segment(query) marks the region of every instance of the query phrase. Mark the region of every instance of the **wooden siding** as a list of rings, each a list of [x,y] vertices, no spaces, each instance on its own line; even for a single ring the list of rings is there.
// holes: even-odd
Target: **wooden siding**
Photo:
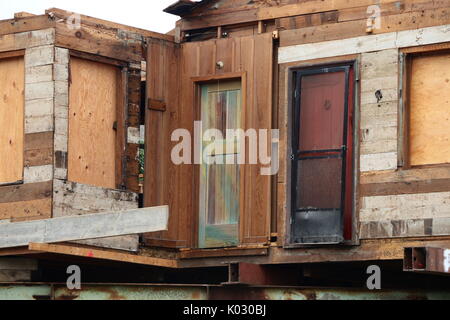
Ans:
[[[171,241],[186,247],[195,246],[196,212],[198,207],[197,192],[197,167],[192,165],[174,166],[169,158],[173,144],[169,143],[173,129],[184,128],[193,134],[194,122],[198,117],[195,111],[198,107],[195,103],[195,87],[192,77],[202,77],[204,81],[213,80],[215,76],[222,75],[225,79],[228,74],[246,74],[246,80],[243,84],[247,93],[244,99],[246,114],[245,128],[270,129],[272,124],[271,106],[272,100],[272,68],[273,50],[271,33],[257,36],[229,39],[213,40],[201,43],[184,43],[179,50],[175,44],[151,42],[149,47],[148,94],[149,98],[166,102],[166,112],[147,111],[147,123],[146,138],[147,148],[145,205],[170,204],[171,214],[168,233],[153,236],[166,243]],[[268,241],[270,229],[271,190],[270,177],[260,175],[260,165],[249,165],[244,168],[245,182],[245,192],[244,207],[240,224],[240,244],[264,243]],[[216,67],[218,60],[225,64],[222,70]],[[179,92],[179,103],[174,93]],[[180,67],[177,71],[177,60]],[[179,74],[179,83],[176,79]]]
[[[267,26],[274,21],[274,27],[268,30],[279,30],[281,37],[281,45],[284,46],[301,43],[307,43],[341,39],[366,35],[369,15],[368,10],[369,6],[378,5],[381,21],[380,28],[372,28],[371,33],[375,34],[433,26],[449,23],[449,5],[445,0],[434,1],[420,0],[386,0],[382,1],[372,0],[357,0],[353,1],[343,0],[258,0],[250,2],[243,0],[235,1],[214,1],[199,7],[189,14],[183,17],[178,26],[181,32],[191,31],[195,29],[222,27],[231,36],[240,36],[249,32],[257,32],[257,25]]]
[[[422,237],[448,235],[450,231],[447,223],[441,222],[450,217],[447,198],[450,186],[447,180],[449,169],[448,164],[439,167],[417,168],[402,167],[402,158],[408,155],[403,145],[409,134],[414,140],[414,132],[402,127],[406,123],[401,121],[402,112],[412,112],[407,108],[402,110],[403,104],[409,97],[405,96],[407,82],[401,78],[401,58],[400,51],[411,52],[419,51],[442,50],[450,39],[445,31],[448,26],[437,26],[416,30],[410,30],[352,38],[342,35],[343,40],[320,42],[280,48],[279,61],[284,66],[290,66],[348,60],[350,54],[360,59],[359,125],[360,181],[356,196],[360,227],[360,239],[373,239],[417,236]],[[424,91],[423,86],[427,78],[424,74],[436,74],[436,72],[419,72],[416,81],[421,88],[415,92],[421,96],[426,92],[431,95],[428,101],[442,97],[439,87]],[[280,78],[283,105],[288,101],[287,78]],[[440,157],[440,161],[431,161],[431,163],[443,163],[448,154],[442,146],[433,158]],[[285,192],[279,189],[279,212],[284,211]],[[415,120],[428,118],[434,114],[425,111],[426,117],[414,114]],[[427,133],[419,139],[432,140]],[[439,83],[445,87],[445,75]],[[382,95],[379,100],[375,97],[378,90]],[[445,139],[445,130],[443,134],[434,135]],[[439,126],[433,124],[433,130],[439,130]],[[428,45],[419,50],[414,47]],[[279,216],[280,221],[284,224],[284,218]],[[419,152],[416,147],[412,152]]]

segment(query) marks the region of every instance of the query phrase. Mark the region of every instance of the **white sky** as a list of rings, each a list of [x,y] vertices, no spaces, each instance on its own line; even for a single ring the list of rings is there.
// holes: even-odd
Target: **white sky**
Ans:
[[[145,29],[162,33],[166,33],[175,27],[175,23],[180,17],[164,13],[162,10],[177,0],[123,0],[119,1],[115,0],[0,0],[0,20],[13,18],[15,12],[25,11],[35,14],[44,14],[46,9],[54,7],[94,17]]]

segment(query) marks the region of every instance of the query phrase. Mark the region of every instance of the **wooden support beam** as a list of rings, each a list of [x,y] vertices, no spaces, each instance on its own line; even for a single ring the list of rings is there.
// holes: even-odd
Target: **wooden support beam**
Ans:
[[[62,244],[52,244],[30,243],[29,249],[39,251],[50,253],[82,257],[95,259],[99,259],[123,262],[145,265],[173,268],[177,268],[178,266],[177,260],[151,257],[139,255],[124,253],[119,251],[104,249],[96,249],[83,247],[79,247],[74,245]]]
[[[51,8],[46,10],[46,14],[50,14],[58,18],[63,19],[68,19],[74,15],[78,15],[80,19],[81,24],[88,26],[110,30],[123,30],[127,32],[134,33],[141,35],[141,36],[172,41],[174,40],[174,37],[170,35],[154,32],[147,30],[121,24],[80,14],[75,13],[56,8]]]
[[[156,207],[108,213],[90,214],[79,216],[73,216],[25,222],[11,223],[6,223],[0,224],[0,248],[9,248],[25,246],[32,242],[39,243],[52,243],[70,241],[85,240],[118,236],[161,231],[166,230],[168,225],[168,206]]]
[[[21,256],[26,255],[37,254],[42,253],[37,251],[32,251],[28,250],[28,247],[22,247],[20,248],[14,248],[0,249],[0,257],[15,256]]]
[[[254,7],[250,8],[246,7],[240,10],[236,10],[236,8],[232,8],[220,10],[213,10],[200,16],[192,14],[183,18],[180,23],[182,31],[212,27],[222,25],[222,26],[252,22],[259,20],[270,20],[287,17],[305,15],[348,9],[352,9],[358,7],[367,7],[371,5],[376,4],[374,0],[312,0],[306,2],[276,6]],[[396,0],[383,0],[384,5],[399,2]],[[365,18],[363,23],[366,23]]]

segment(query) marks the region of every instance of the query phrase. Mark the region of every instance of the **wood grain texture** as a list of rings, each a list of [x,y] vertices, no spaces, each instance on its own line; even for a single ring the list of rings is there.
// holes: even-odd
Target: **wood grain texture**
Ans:
[[[19,185],[0,187],[0,203],[12,203],[16,202],[25,201],[35,200],[49,198],[52,196],[52,181],[47,182],[35,183]]]
[[[447,25],[438,25],[438,26],[394,32],[363,36],[349,37],[342,40],[326,41],[288,46],[280,48],[279,53],[279,63],[285,63],[338,56],[399,48],[448,42]]]
[[[144,205],[147,206],[168,204],[171,209],[168,231],[145,235],[145,238],[176,245],[187,246],[191,239],[188,234],[188,230],[192,227],[188,222],[189,216],[194,213],[189,210],[188,203],[180,204],[179,199],[182,186],[190,188],[192,184],[189,180],[189,176],[180,176],[180,166],[175,166],[170,159],[170,133],[177,128],[181,128],[180,114],[182,110],[179,104],[184,93],[180,88],[181,64],[181,51],[179,46],[173,42],[157,40],[150,40],[148,47],[147,70],[147,98],[162,101],[166,104],[166,112],[146,110],[145,150]],[[187,120],[194,121],[191,114]],[[186,210],[182,211],[180,206],[184,206]],[[172,94],[176,91],[180,94]]]
[[[55,40],[55,31],[52,27],[48,29],[38,30],[34,31],[3,35],[0,44],[0,52],[5,52],[41,46],[44,46],[53,44]]]
[[[129,32],[131,36],[131,34],[136,34],[147,37],[158,39],[162,39],[166,40],[173,41],[174,37],[167,34],[163,34],[143,29],[137,28],[130,26],[117,23],[88,16],[84,15],[80,15],[81,23],[89,26],[93,26],[101,30],[102,29],[109,31],[111,30],[115,31],[119,31]],[[46,9],[46,13],[53,13],[57,17],[64,19],[66,19],[72,16],[74,12],[66,11],[61,9],[55,8],[51,8],[47,10]]]
[[[361,239],[376,239],[399,238],[415,237],[446,236],[450,235],[450,217],[443,217],[445,218],[423,219],[395,220],[379,221],[373,221],[363,222],[361,225],[361,231],[360,233]]]
[[[54,180],[53,213],[53,217],[61,217],[81,215],[104,212],[115,212],[125,210],[138,209],[138,195],[131,192],[106,189],[59,180]],[[139,243],[139,237],[136,235],[127,235],[125,236],[104,238],[79,242],[80,243],[100,247],[117,249],[131,251],[137,251]]]
[[[23,201],[18,202],[0,203],[0,220],[11,219],[20,219],[25,220],[30,219],[32,220],[36,218],[42,219],[51,218],[52,212],[52,198],[43,198],[43,199]]]
[[[203,80],[245,72],[247,76],[243,84],[246,93],[243,110],[246,110],[244,129],[271,129],[272,55],[272,38],[270,33],[257,36],[183,44],[180,50],[175,44],[152,41],[149,46],[148,81],[149,98],[164,101],[166,105],[166,112],[153,111],[147,110],[146,149],[146,164],[145,205],[170,204],[172,213],[169,223],[169,232],[164,234],[148,235],[147,239],[165,240],[178,245],[183,241],[188,248],[196,245],[196,234],[198,202],[197,167],[186,164],[178,166],[173,165],[170,159],[171,148],[176,144],[168,143],[174,129],[183,128],[194,134],[193,121],[199,119],[198,106],[195,102],[195,88],[193,80],[202,78]],[[260,165],[246,165],[244,169],[245,183],[245,195],[240,200],[243,206],[240,224],[240,243],[256,243],[267,242],[270,230],[270,177],[260,175]],[[217,69],[215,63],[220,60],[224,62],[224,69]],[[180,92],[180,104],[173,94],[174,90]],[[186,187],[190,188],[191,192],[182,192]],[[180,72],[179,80],[175,80],[177,72]],[[181,181],[168,184],[167,181]],[[176,69],[178,60],[180,69]]]
[[[143,58],[143,50],[141,41],[133,40],[124,40],[119,38],[116,32],[100,32],[95,26],[90,26],[82,25],[80,29],[72,30],[68,28],[65,22],[56,23],[56,29],[55,44],[59,47],[70,49],[103,56],[124,61],[131,61],[140,62]]]
[[[116,120],[117,97],[118,83],[118,69],[113,66],[76,58],[72,58],[70,63],[71,77],[69,108],[68,168],[68,179],[75,182],[112,189],[116,188],[116,133],[113,128]]]
[[[25,135],[24,158],[24,166],[40,166],[49,165],[53,163],[53,132],[46,132],[42,133],[29,134]]]
[[[0,248],[9,248],[25,246],[32,242],[43,243],[49,243],[102,238],[156,231],[166,229],[169,210],[167,206],[157,207],[107,213],[102,213],[80,216],[65,217],[34,221],[24,222],[8,223],[0,224]]]
[[[23,179],[23,175],[24,157],[23,153],[24,143],[24,81],[25,73],[23,56],[9,59],[0,60],[0,155],[0,184],[11,183],[19,181]]]
[[[380,28],[373,29],[372,34],[379,34],[442,25],[450,23],[448,16],[449,10],[449,5],[444,1],[428,1],[417,3],[413,0],[407,1],[397,1],[379,5],[381,9]],[[339,23],[323,23],[317,26],[311,26],[295,29],[291,27],[287,30],[280,32],[281,47],[304,43],[312,43],[342,39],[367,35],[367,7],[352,8],[358,10],[360,15],[364,12],[364,17],[351,17],[352,13],[350,13],[346,10],[339,10]]]
[[[113,190],[87,185],[59,180],[54,180],[54,217],[78,215],[110,211],[117,211],[138,208],[138,195],[132,192]]]
[[[412,58],[410,86],[410,92],[409,96],[410,102],[408,113],[409,113],[409,162],[410,166],[429,164],[450,163],[450,69],[443,67],[450,63],[450,52],[435,54],[425,54],[418,56]]]
[[[449,217],[450,208],[449,204],[450,196],[450,192],[436,192],[432,193],[412,194],[389,195],[383,196],[370,196],[361,198],[360,221],[370,221],[403,220],[408,219],[418,219],[441,218]]]
[[[426,193],[445,192],[450,191],[450,179],[436,179],[434,180],[428,180],[412,182],[400,182],[384,183],[366,184],[362,184],[360,188],[360,195],[364,197],[365,196],[383,196],[388,195],[411,194],[421,194]]]
[[[16,33],[21,33],[36,30],[48,29],[54,26],[55,22],[48,17],[50,16],[44,15],[35,15],[37,16],[23,18],[19,19],[12,19],[4,20],[0,21],[0,35],[4,35]]]

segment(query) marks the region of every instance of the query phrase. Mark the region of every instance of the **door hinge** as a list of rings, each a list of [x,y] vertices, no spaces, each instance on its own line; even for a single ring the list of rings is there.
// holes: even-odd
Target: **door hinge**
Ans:
[[[291,160],[295,160],[295,155],[293,154],[291,154],[290,157]]]

